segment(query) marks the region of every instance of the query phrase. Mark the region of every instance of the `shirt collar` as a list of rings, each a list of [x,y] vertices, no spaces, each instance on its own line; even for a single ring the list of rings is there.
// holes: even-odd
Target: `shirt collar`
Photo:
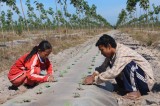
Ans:
[[[37,52],[37,54],[39,59],[41,63],[44,63],[44,61],[40,56]]]
[[[111,68],[114,63],[116,58],[116,54],[118,46],[119,45],[117,45],[114,55],[113,54],[112,58],[109,59],[109,63],[111,66]]]
[[[116,58],[116,52],[111,59],[109,61],[112,66]]]
[[[110,60],[111,61],[115,59],[116,55],[116,53],[114,53],[114,54]]]
[[[111,62],[115,60],[116,56],[117,50],[118,47],[117,46],[114,54],[110,59]]]

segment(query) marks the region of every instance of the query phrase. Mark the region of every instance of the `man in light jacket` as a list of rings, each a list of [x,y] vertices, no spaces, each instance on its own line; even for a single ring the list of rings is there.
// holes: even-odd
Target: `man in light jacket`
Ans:
[[[111,36],[104,34],[104,35],[100,37],[96,44],[101,52],[102,55],[106,57],[105,60],[102,65],[96,68],[94,73],[90,76],[86,77],[84,81],[84,84],[94,84],[92,83],[98,84],[102,83],[111,79],[115,79],[118,85],[126,91],[126,95],[122,96],[125,98],[130,99],[135,99],[139,97],[148,93],[152,88],[154,84],[154,78],[152,68],[148,61],[143,57],[135,51],[126,46],[115,42],[115,41]]]

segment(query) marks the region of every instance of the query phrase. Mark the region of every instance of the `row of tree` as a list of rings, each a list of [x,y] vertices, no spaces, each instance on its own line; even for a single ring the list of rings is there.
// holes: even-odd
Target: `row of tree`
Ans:
[[[52,1],[56,8],[57,9],[52,9],[54,8],[50,7],[47,9],[44,8],[44,4],[43,4],[37,1],[39,0],[34,0],[34,4],[32,4],[30,0],[26,0],[25,3],[27,7],[27,14],[24,13],[23,5],[22,0],[20,0],[21,6],[22,7],[17,7],[16,2],[16,0],[0,0],[0,8],[2,9],[3,5],[1,4],[6,4],[9,8],[7,11],[5,10],[0,10],[0,29],[2,32],[7,31],[13,31],[13,33],[18,32],[16,33],[20,34],[24,31],[28,31],[29,32],[33,30],[51,30],[63,28],[67,29],[71,28],[72,29],[79,28],[83,29],[90,28],[88,29],[95,28],[110,27],[111,25],[107,22],[108,21],[96,12],[97,7],[93,4],[94,5],[89,6],[88,2],[84,0],[70,0],[70,4],[74,6],[75,8],[75,13],[71,14],[68,10],[68,1],[66,0],[54,0]],[[18,19],[14,20],[13,18],[16,13],[18,15]],[[21,8],[22,14],[18,9]],[[37,15],[37,11],[38,13],[40,15]],[[59,6],[60,8],[57,7]]]
[[[118,17],[118,18],[117,22],[116,27],[130,27],[134,28],[133,27],[142,29],[143,28],[149,28],[153,30],[154,30],[155,26],[157,29],[160,25],[160,5],[156,6],[154,5],[156,4],[152,4],[152,6],[150,6],[149,0],[128,0],[127,3],[126,10],[124,9],[122,9]],[[139,10],[140,15],[138,17],[137,15],[138,9],[136,8],[138,8],[137,4],[139,3],[140,10]],[[142,15],[142,10],[144,11]]]

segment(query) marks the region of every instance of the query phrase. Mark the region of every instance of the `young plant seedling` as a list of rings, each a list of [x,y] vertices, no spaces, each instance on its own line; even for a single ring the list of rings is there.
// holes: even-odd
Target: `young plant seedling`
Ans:
[[[30,102],[32,101],[28,99],[24,99],[23,102]]]
[[[74,96],[72,97],[76,98],[79,98],[80,96],[80,94],[75,92],[74,94],[73,92]]]
[[[59,71],[56,69],[54,69],[54,72]]]
[[[64,73],[67,73],[67,70],[64,70]]]
[[[71,103],[67,101],[67,102],[64,103],[64,106],[72,106],[72,104]]]
[[[80,82],[78,83],[79,87],[78,86],[77,90],[84,90],[81,86],[82,83]]]
[[[35,93],[38,94],[42,94],[43,93],[41,89],[40,89]]]
[[[53,82],[58,82],[58,79],[55,77]]]
[[[94,55],[93,59],[97,58],[95,57]]]
[[[96,60],[92,60],[93,64],[95,61]]]
[[[91,74],[92,71],[90,70],[89,69],[88,74]]]
[[[64,75],[63,71],[60,71],[59,77],[63,77],[64,76],[63,73]]]
[[[48,84],[46,84],[45,87],[48,88],[51,86]]]
[[[68,66],[67,69],[70,69],[70,66]]]
[[[85,53],[85,54],[88,53],[88,49]]]
[[[95,61],[95,58],[93,58],[93,61]]]
[[[90,67],[87,68],[90,70],[92,70],[92,68]]]
[[[91,66],[94,66],[94,64],[91,64]]]

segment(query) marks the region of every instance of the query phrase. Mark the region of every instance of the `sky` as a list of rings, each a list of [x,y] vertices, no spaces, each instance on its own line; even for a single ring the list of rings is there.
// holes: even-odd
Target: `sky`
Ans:
[[[103,16],[107,21],[113,25],[115,25],[117,21],[119,13],[121,12],[121,10],[126,8],[126,4],[127,0],[87,0],[88,4],[91,6],[93,4],[95,4],[97,7],[97,13]],[[55,6],[55,0],[36,0],[38,1],[41,3],[43,3],[46,9],[49,9],[47,8],[52,7],[54,11],[56,7]],[[70,4],[70,0],[68,0],[68,10],[70,13],[74,13],[75,12],[75,8],[71,5]],[[160,5],[160,0],[150,0],[150,1],[151,6],[154,2],[155,5]],[[27,0],[22,0],[25,13],[26,15],[27,13],[27,6],[25,5],[25,1]],[[3,9],[2,6],[0,10],[4,10],[5,11],[9,8],[3,4]],[[20,9],[20,3],[19,1],[21,0],[15,0],[17,1],[17,5]],[[35,6],[35,4],[33,3],[35,0],[30,0],[32,5]],[[19,17],[16,15],[14,15],[13,18],[16,19]],[[59,4],[58,7],[59,8],[60,8]],[[139,6],[136,7],[139,8]],[[37,14],[38,16],[38,11]]]
[[[126,4],[127,0],[87,0],[89,4],[95,4],[97,7],[97,13],[101,14],[102,16],[108,20],[108,22],[109,22],[113,25],[115,25],[117,21],[119,13],[121,12],[121,10],[126,8]],[[156,5],[160,5],[160,0],[149,0],[151,5],[154,3]],[[137,8],[139,8],[138,4],[137,3]]]
[[[107,19],[107,21],[111,23],[111,24],[115,24],[117,21],[118,14],[120,13],[123,8],[125,8],[126,4],[126,0],[88,0],[89,4],[90,2],[96,5],[97,7],[97,13],[102,15],[103,17]]]

